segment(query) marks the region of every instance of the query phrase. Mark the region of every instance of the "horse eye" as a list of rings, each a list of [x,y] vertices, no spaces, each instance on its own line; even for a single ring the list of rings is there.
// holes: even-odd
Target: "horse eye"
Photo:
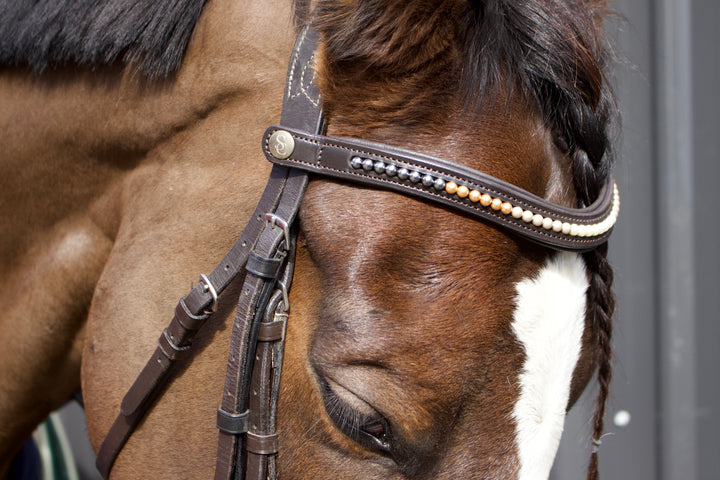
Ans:
[[[376,447],[383,451],[389,452],[390,448],[389,441],[387,420],[382,419],[375,422],[360,427],[361,433],[367,435],[373,442]]]
[[[340,398],[325,380],[320,377],[319,382],[322,388],[322,395],[325,408],[330,418],[340,431],[353,440],[366,448],[384,453],[390,453],[391,447],[391,438],[389,424],[383,416],[373,410],[371,413],[359,411]]]

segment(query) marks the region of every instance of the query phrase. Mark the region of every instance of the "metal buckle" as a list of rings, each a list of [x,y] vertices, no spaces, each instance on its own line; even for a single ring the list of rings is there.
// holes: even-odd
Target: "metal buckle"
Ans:
[[[282,229],[285,236],[285,248],[286,250],[290,248],[290,238],[289,225],[285,220],[273,213],[265,213],[266,226],[269,222],[273,227],[276,225]]]
[[[201,283],[205,284],[204,285],[203,289],[205,292],[209,292],[212,298],[213,302],[209,309],[204,310],[204,313],[209,314],[216,313],[218,306],[218,295],[216,290],[208,278],[205,274],[200,274]]]
[[[289,299],[288,290],[286,284],[280,278],[277,281],[281,288],[283,300],[282,301],[282,309],[281,309],[283,314],[288,314],[290,306]]]

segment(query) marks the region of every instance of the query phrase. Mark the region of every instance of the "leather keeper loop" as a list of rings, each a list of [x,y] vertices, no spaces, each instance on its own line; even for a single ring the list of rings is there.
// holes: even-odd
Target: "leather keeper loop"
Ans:
[[[167,328],[163,330],[163,334],[158,338],[158,345],[163,354],[170,360],[175,360],[178,355],[190,349],[192,345],[188,345],[181,347],[175,344],[168,333],[168,329]]]
[[[274,321],[270,323],[260,323],[258,337],[258,341],[269,342],[275,341],[282,340],[283,336],[284,326],[285,321],[279,320],[281,321]]]
[[[208,314],[198,315],[193,315],[189,310],[185,302],[185,297],[182,297],[175,309],[175,316],[178,322],[187,330],[197,330],[201,328],[209,316]]]
[[[217,413],[217,420],[216,424],[218,429],[228,434],[235,435],[246,433],[249,428],[250,411],[248,410],[240,414],[235,414],[224,411],[222,408],[218,408]]]
[[[279,275],[283,259],[277,259],[261,257],[254,252],[251,252],[246,265],[246,270],[251,273],[262,278],[271,279],[277,279]]]
[[[279,438],[277,434],[267,435],[261,435],[250,432],[246,432],[246,451],[250,453],[262,455],[269,455],[278,453],[279,447]]]

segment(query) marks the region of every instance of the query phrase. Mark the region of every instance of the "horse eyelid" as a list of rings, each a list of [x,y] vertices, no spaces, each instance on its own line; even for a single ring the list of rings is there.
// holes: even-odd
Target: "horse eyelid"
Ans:
[[[361,413],[342,400],[338,396],[324,379],[320,379],[323,392],[323,399],[326,411],[333,422],[347,437],[364,446],[378,449],[386,453],[390,451],[390,431],[387,420],[378,412],[376,416]]]

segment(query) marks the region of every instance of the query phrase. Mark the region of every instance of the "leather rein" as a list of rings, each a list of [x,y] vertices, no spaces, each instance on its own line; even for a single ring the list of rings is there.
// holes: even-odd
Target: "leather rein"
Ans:
[[[217,415],[219,434],[215,480],[245,479],[256,480],[275,479],[278,442],[276,419],[286,324],[289,310],[288,293],[293,274],[296,231],[295,220],[310,172],[391,190],[441,204],[498,225],[547,247],[581,252],[593,249],[607,240],[619,212],[619,198],[614,181],[610,178],[593,205],[579,209],[558,206],[506,182],[455,163],[413,152],[355,139],[325,137],[319,91],[314,83],[314,54],[318,40],[317,32],[307,27],[300,32],[290,60],[280,125],[268,128],[263,137],[262,146],[267,159],[274,164],[268,182],[249,223],[229,252],[210,274],[201,276],[201,282],[179,301],[172,320],[159,337],[157,348],[123,399],[120,412],[100,447],[96,463],[101,474],[107,479],[117,456],[136,427],[160,395],[176,361],[189,355],[194,336],[218,307],[218,297],[243,269],[244,278],[234,322],[222,400]]]

